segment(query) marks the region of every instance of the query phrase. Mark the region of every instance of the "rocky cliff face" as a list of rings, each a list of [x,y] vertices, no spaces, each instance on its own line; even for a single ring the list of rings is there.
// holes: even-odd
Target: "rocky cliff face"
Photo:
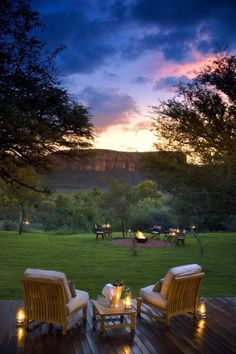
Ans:
[[[52,160],[52,163],[55,163],[55,170],[48,175],[44,175],[44,180],[45,186],[54,191],[58,191],[71,193],[80,189],[89,190],[96,186],[101,189],[106,190],[111,182],[115,179],[131,185],[136,185],[142,181],[150,178],[150,177],[146,168],[142,168],[143,164],[143,158],[150,157],[158,158],[158,157],[163,155],[163,153],[155,152],[142,153],[134,152],[122,152],[107,150],[88,150],[84,151],[70,151],[65,153],[59,152],[51,156]],[[183,154],[167,153],[167,156],[184,163],[185,157]]]
[[[98,172],[119,169],[123,169],[132,172],[139,170],[142,159],[148,156],[158,156],[164,154],[160,152],[123,152],[108,150],[103,150],[95,149],[93,150],[86,150],[77,152],[73,151],[64,153],[59,152],[53,155],[53,159],[57,166],[57,170],[62,170],[66,169],[82,171],[94,171]],[[185,162],[185,155],[178,153],[164,153],[174,158],[180,161]]]

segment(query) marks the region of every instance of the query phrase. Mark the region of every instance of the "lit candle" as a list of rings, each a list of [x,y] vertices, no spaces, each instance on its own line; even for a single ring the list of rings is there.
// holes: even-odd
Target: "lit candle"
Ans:
[[[204,298],[202,298],[204,297],[200,298],[199,306],[198,307],[198,311],[200,318],[205,319],[207,317],[206,312],[206,303]]]
[[[16,316],[16,324],[17,326],[21,326],[25,324],[25,311],[23,306],[21,306],[17,309]]]
[[[131,309],[132,307],[132,294],[130,290],[131,289],[127,289],[125,294],[124,301],[124,305],[125,309]]]

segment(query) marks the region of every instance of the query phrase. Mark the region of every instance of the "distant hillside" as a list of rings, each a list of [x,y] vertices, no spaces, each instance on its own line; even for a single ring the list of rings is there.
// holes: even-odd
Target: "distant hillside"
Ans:
[[[149,156],[163,154],[159,152],[121,152],[109,150],[94,150],[75,151],[71,151],[64,153],[56,153],[52,155],[52,163],[56,166],[53,173],[44,177],[45,184],[49,186],[55,191],[73,192],[79,189],[83,189],[87,190],[96,186],[105,190],[113,179],[118,179],[131,185],[135,185],[148,178],[148,173],[142,170],[142,162],[144,157]],[[171,157],[185,162],[185,157],[183,154],[173,153],[168,153]]]

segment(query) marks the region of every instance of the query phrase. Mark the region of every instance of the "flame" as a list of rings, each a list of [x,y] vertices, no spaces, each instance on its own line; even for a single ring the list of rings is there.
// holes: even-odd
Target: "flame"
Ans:
[[[146,239],[146,238],[142,232],[141,231],[137,231],[136,234],[136,238],[142,239]]]
[[[16,322],[19,326],[20,325],[24,324],[25,318],[25,312],[23,307],[20,307],[17,312],[16,315]]]

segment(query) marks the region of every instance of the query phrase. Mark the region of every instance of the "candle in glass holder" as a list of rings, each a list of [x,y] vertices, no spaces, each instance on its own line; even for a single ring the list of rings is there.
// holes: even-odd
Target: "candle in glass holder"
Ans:
[[[125,293],[124,301],[124,305],[125,309],[131,309],[132,307],[132,294],[130,289],[128,288]]]
[[[19,306],[16,312],[16,325],[19,326],[23,326],[25,323],[25,313],[24,306],[22,305],[20,306]]]

